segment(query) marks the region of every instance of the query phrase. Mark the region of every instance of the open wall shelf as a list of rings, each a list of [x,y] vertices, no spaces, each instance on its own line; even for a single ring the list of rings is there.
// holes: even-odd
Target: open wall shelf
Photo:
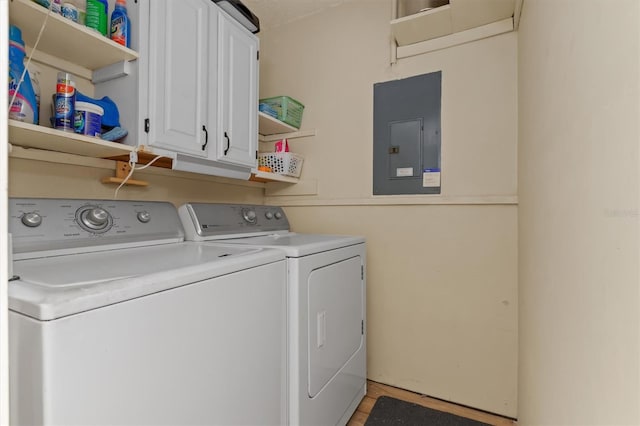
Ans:
[[[449,4],[424,11],[392,20],[390,24],[393,37],[393,46],[398,52],[392,52],[394,58],[402,58],[445,48],[489,37],[514,30],[517,26],[522,0],[449,0]]]
[[[8,119],[9,125],[8,139],[11,144],[24,147],[79,155],[87,157],[104,158],[122,155],[127,155],[134,150],[134,147],[114,142],[106,141],[98,138],[85,136],[80,134],[65,132],[51,128]]]
[[[37,47],[38,51],[63,60],[76,64],[89,70],[96,70],[108,65],[124,61],[134,60],[138,58],[138,53],[115,42],[97,32],[54,13],[49,13],[48,9],[30,0],[10,0],[9,19],[11,24],[21,28],[22,36],[27,46],[33,47],[42,26],[46,18],[46,25]]]

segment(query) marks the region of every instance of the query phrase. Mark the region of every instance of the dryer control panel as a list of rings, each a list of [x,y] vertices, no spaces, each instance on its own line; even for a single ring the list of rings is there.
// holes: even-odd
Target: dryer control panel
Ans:
[[[95,200],[21,198],[9,198],[9,230],[13,238],[13,252],[20,258],[20,254],[46,252],[54,250],[75,250],[83,251],[91,247],[100,247],[117,244],[135,244],[140,245],[152,243],[183,241],[184,233],[175,208],[172,204],[163,202]]]
[[[239,204],[193,203],[189,203],[179,207],[179,213],[188,239],[219,239],[227,237],[237,238],[242,236],[259,235],[289,231],[289,222],[282,208],[274,206]]]

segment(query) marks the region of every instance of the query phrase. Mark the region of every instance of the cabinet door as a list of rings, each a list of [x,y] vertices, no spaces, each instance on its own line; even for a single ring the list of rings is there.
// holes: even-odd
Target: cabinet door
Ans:
[[[256,154],[257,150],[258,74],[258,39],[247,30],[223,12],[218,9],[218,30],[219,72],[218,85],[219,95],[218,102],[219,119],[218,142],[216,159],[222,162],[253,167],[257,166]]]
[[[179,152],[206,157],[207,153],[208,136],[212,137],[216,134],[207,120],[208,95],[208,43],[209,31],[215,31],[215,19],[211,20],[209,0],[165,0],[150,2],[149,103],[149,143],[153,146]]]

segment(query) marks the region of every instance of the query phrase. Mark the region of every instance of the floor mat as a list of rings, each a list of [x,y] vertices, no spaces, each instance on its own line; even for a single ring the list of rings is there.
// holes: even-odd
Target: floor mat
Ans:
[[[491,426],[487,424],[452,414],[439,411],[424,407],[420,405],[385,396],[381,396],[377,400],[365,423],[365,426],[385,426],[389,425],[424,426]]]

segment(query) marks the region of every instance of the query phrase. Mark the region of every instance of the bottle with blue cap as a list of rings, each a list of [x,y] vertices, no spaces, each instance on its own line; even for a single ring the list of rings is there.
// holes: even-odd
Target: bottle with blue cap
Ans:
[[[108,37],[108,4],[107,0],[86,0],[86,9],[85,24],[87,27],[99,32],[103,35]]]
[[[9,34],[9,101],[10,105],[9,112],[9,118],[20,121],[34,124],[38,124],[38,112],[35,94],[29,73],[25,71],[24,59],[25,57],[25,45],[22,39],[22,31],[17,27],[11,24]]]

